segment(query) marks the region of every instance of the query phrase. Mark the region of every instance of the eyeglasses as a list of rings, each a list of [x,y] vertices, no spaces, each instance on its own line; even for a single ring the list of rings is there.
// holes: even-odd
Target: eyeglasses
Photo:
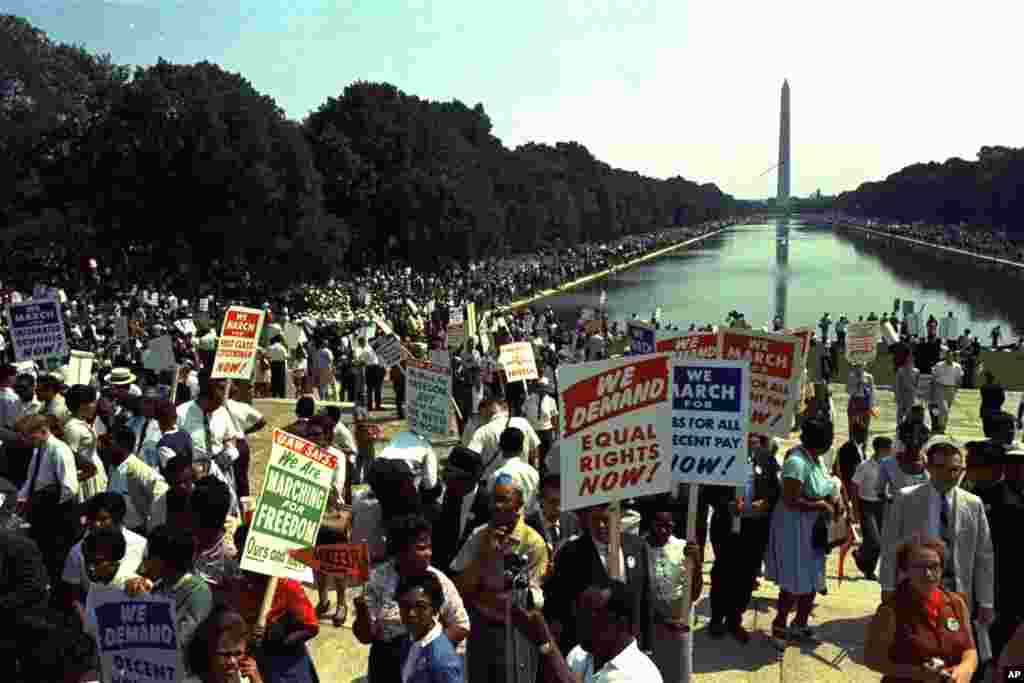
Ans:
[[[236,651],[221,651],[215,652],[215,655],[221,658],[226,659],[240,659],[245,657],[247,652],[238,650]]]

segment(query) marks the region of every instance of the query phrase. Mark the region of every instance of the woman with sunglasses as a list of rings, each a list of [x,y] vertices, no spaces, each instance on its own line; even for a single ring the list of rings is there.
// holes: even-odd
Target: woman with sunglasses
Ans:
[[[187,654],[188,667],[192,675],[184,683],[239,683],[243,681],[250,683],[264,683],[254,659],[247,652],[249,630],[243,617],[232,608],[225,605],[216,607],[198,627],[188,647]]]
[[[880,606],[869,625],[864,661],[871,669],[883,674],[883,683],[902,683],[912,681],[948,681],[952,683],[970,683],[978,665],[977,650],[965,601],[959,594],[946,591],[942,586],[942,573],[946,548],[940,539],[918,537],[900,547],[896,557],[897,570],[901,578],[892,596]]]

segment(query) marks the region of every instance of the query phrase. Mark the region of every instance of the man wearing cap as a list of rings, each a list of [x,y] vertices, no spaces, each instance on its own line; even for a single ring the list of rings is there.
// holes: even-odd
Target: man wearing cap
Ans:
[[[1020,520],[1024,519],[1024,454],[1013,442],[1013,415],[1002,413],[993,417],[994,438],[990,441],[967,444],[967,478],[972,485],[972,491],[982,500],[990,526],[995,559],[994,588],[995,604],[998,608],[995,621],[989,629],[993,661],[998,660],[1001,652],[1018,627],[1024,622],[1024,584],[1018,579],[1019,561],[1015,546],[1018,537]]]
[[[479,526],[488,523],[491,517],[491,497],[485,487],[479,483],[483,465],[481,457],[478,453],[462,446],[455,446],[449,455],[444,472],[445,490],[439,518],[434,527],[434,538],[433,542],[434,562],[438,567],[448,567],[472,532]]]
[[[967,471],[964,448],[948,436],[933,437],[925,446],[930,482],[901,490],[890,507],[884,524],[883,553],[879,572],[883,603],[891,598],[896,588],[896,555],[898,548],[916,534],[943,539],[947,548],[942,583],[946,590],[961,593],[976,619],[979,660],[985,662],[991,657],[987,628],[994,620],[994,580],[995,564],[992,540],[987,516],[982,501],[975,495],[958,487]]]

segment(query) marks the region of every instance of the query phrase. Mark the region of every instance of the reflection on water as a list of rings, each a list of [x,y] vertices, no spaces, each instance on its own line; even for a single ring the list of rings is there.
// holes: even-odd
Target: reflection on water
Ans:
[[[828,226],[805,225],[797,219],[781,219],[773,224],[740,226],[614,276],[545,300],[565,319],[571,318],[580,306],[598,308],[601,289],[608,290],[608,317],[625,321],[635,313],[648,318],[658,306],[662,308],[663,320],[686,329],[690,323],[723,322],[730,309],[740,311],[755,328],[768,323],[779,313],[789,327],[815,324],[826,310],[836,319],[842,312],[855,321],[861,314],[891,312],[894,298],[907,299],[926,305],[925,313],[942,317],[951,311],[978,336],[986,335],[998,323],[1006,333],[1024,331],[1024,310],[1016,304],[1024,285],[1024,272],[981,266],[966,257],[849,230],[833,230]]]

